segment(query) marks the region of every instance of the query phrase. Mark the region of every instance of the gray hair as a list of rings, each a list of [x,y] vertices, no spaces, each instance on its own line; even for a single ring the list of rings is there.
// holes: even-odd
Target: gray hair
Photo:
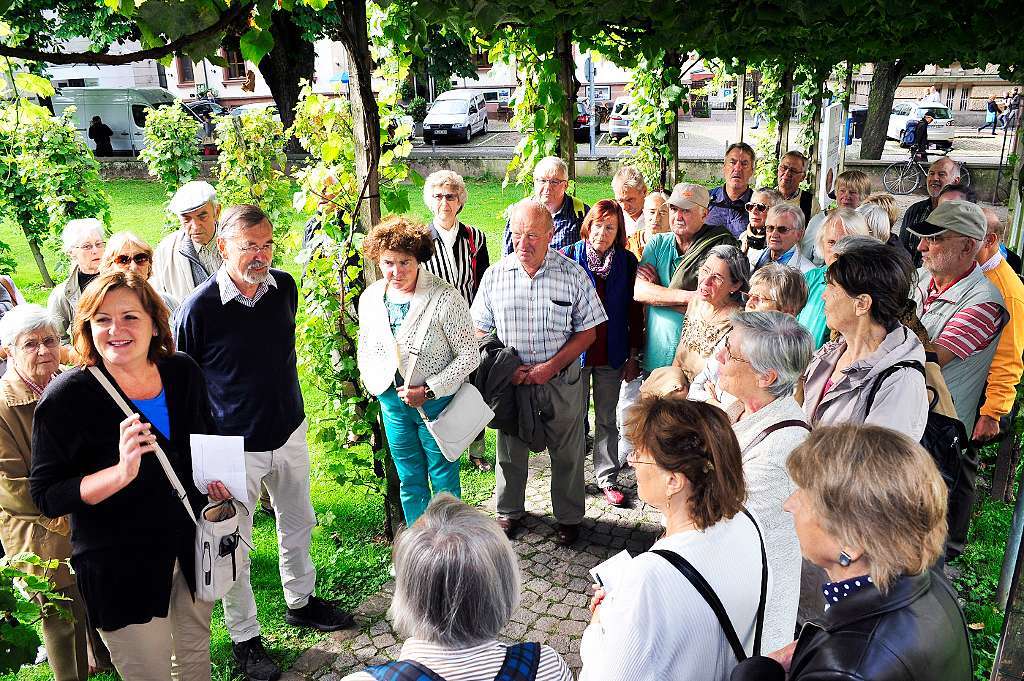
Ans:
[[[636,189],[646,194],[648,190],[645,180],[641,172],[635,166],[629,165],[620,167],[611,180],[613,187],[618,181],[624,189]]]
[[[535,166],[533,170],[533,176],[536,177],[549,170],[555,170],[564,178],[568,178],[568,165],[564,160],[556,156],[548,156],[541,159]]]
[[[810,362],[814,351],[814,342],[809,332],[790,315],[772,311],[768,312],[738,312],[732,316],[733,330],[743,329],[741,349],[756,374],[763,375],[770,371],[776,372],[776,380],[765,389],[776,398],[792,394],[798,381]]]
[[[6,348],[14,347],[18,338],[24,334],[47,328],[60,338],[60,321],[44,307],[36,304],[27,303],[18,305],[10,310],[0,318],[0,345]]]
[[[732,281],[740,283],[740,287],[733,296],[737,299],[741,298],[742,293],[748,291],[750,275],[750,262],[746,255],[735,246],[723,244],[719,244],[711,248],[702,262],[703,265],[712,255],[726,263]]]
[[[839,256],[865,246],[877,246],[880,241],[872,236],[856,235],[850,235],[839,239],[833,248],[833,253],[837,256]]]
[[[864,217],[870,234],[878,240],[884,242],[888,241],[891,234],[891,224],[888,212],[879,205],[871,203],[863,203],[855,210]]]
[[[808,289],[805,278],[799,270],[774,262],[768,262],[752,274],[749,282],[750,290],[759,285],[764,285],[772,299],[776,302],[781,311],[796,315],[806,304],[808,296]]]
[[[773,216],[785,215],[790,217],[793,221],[794,225],[798,231],[803,232],[806,227],[804,212],[797,206],[786,203],[778,203],[770,208],[766,216],[766,220]]]
[[[104,227],[101,221],[95,218],[82,218],[68,221],[62,232],[62,244],[63,250],[70,255],[71,250],[77,246],[89,235],[93,233],[97,234],[103,239]]]
[[[554,227],[553,219],[550,213],[545,206],[536,199],[532,197],[527,197],[511,205],[508,212],[509,224],[509,229],[511,230],[513,220],[517,217],[520,212],[534,213],[539,217],[545,228],[549,232],[553,231]]]
[[[432,173],[427,177],[424,183],[423,196],[425,205],[431,206],[432,193],[437,189],[447,186],[454,189],[458,197],[460,211],[465,205],[468,198],[468,194],[463,177],[451,170],[440,170]]]
[[[763,195],[764,197],[768,199],[767,205],[771,207],[781,203],[785,200],[781,192],[771,187],[763,187],[754,191],[753,192],[751,198],[753,201],[753,197],[759,194]]]
[[[820,252],[824,253],[824,245],[828,232],[838,223],[842,224],[847,235],[873,236],[863,215],[851,209],[845,208],[837,208],[828,213],[819,230],[817,237],[817,247]]]
[[[520,572],[516,553],[496,522],[482,513],[448,494],[442,493],[434,498],[422,516],[396,540],[394,550],[395,590],[390,609],[396,630],[407,636],[422,639],[449,649],[466,648],[493,640],[511,618],[520,598]]]
[[[270,224],[269,216],[259,207],[249,204],[240,204],[226,209],[222,215],[218,228],[218,236],[225,239],[240,237],[242,232],[265,221]]]

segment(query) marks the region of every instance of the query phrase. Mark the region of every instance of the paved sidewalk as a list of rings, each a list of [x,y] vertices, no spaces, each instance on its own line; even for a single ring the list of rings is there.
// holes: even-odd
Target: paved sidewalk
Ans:
[[[580,670],[579,646],[581,635],[590,618],[588,607],[590,584],[588,570],[624,548],[634,555],[649,548],[661,530],[658,511],[639,502],[632,508],[620,509],[608,506],[595,485],[588,485],[587,510],[579,539],[572,547],[560,547],[554,541],[554,524],[549,499],[549,458],[544,452],[531,458],[525,526],[530,531],[519,535],[513,543],[521,561],[523,588],[520,607],[502,634],[501,639],[511,642],[531,640],[547,644],[563,655],[575,675]],[[282,681],[337,681],[350,672],[397,658],[401,649],[401,640],[386,616],[394,584],[390,581],[379,593],[367,599],[355,612],[359,629],[336,633],[300,656]],[[636,487],[632,469],[626,469],[619,479],[628,498],[636,499]],[[494,514],[494,497],[482,505],[489,513]]]

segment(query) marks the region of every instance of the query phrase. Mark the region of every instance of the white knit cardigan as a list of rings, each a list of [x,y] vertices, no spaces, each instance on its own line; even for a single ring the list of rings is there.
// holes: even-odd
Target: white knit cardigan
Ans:
[[[357,361],[362,381],[371,395],[380,395],[393,385],[397,369],[405,376],[409,361],[409,346],[414,342],[420,322],[430,323],[411,379],[406,377],[409,386],[428,385],[437,397],[453,395],[480,362],[479,348],[468,305],[456,289],[420,266],[416,286],[408,313],[397,332],[397,338],[392,332],[384,299],[386,281],[378,280],[365,290],[359,300],[359,331]],[[430,320],[422,320],[430,299],[435,294],[441,295]],[[401,367],[399,367],[395,349],[396,339],[401,355]]]

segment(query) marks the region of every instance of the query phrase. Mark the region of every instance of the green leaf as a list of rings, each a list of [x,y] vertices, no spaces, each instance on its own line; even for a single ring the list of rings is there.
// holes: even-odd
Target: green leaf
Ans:
[[[19,90],[43,97],[52,97],[55,93],[54,88],[48,79],[28,72],[19,72],[14,75],[15,83]]]
[[[245,60],[255,65],[259,63],[266,54],[273,48],[274,42],[273,36],[269,30],[263,30],[251,29],[240,38],[240,49]]]

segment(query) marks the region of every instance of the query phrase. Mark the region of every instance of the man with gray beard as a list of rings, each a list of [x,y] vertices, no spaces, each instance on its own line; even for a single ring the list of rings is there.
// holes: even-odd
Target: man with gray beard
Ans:
[[[223,599],[225,622],[232,639],[233,656],[247,680],[272,681],[280,676],[280,669],[267,654],[261,642],[256,604],[250,582],[250,563],[247,547],[251,545],[252,509],[262,482],[268,488],[277,518],[281,580],[288,609],[285,618],[288,623],[330,632],[352,625],[352,616],[314,595],[316,573],[309,552],[311,534],[316,522],[310,499],[310,468],[303,400],[296,368],[295,331],[298,291],[290,274],[270,267],[274,255],[273,228],[265,213],[254,205],[239,205],[224,211],[216,242],[223,261],[222,267],[180,304],[174,326],[177,348],[191,356],[204,371],[213,414],[221,435],[244,436],[248,499],[239,499],[250,511],[239,515],[239,528],[244,544],[236,583]]]

